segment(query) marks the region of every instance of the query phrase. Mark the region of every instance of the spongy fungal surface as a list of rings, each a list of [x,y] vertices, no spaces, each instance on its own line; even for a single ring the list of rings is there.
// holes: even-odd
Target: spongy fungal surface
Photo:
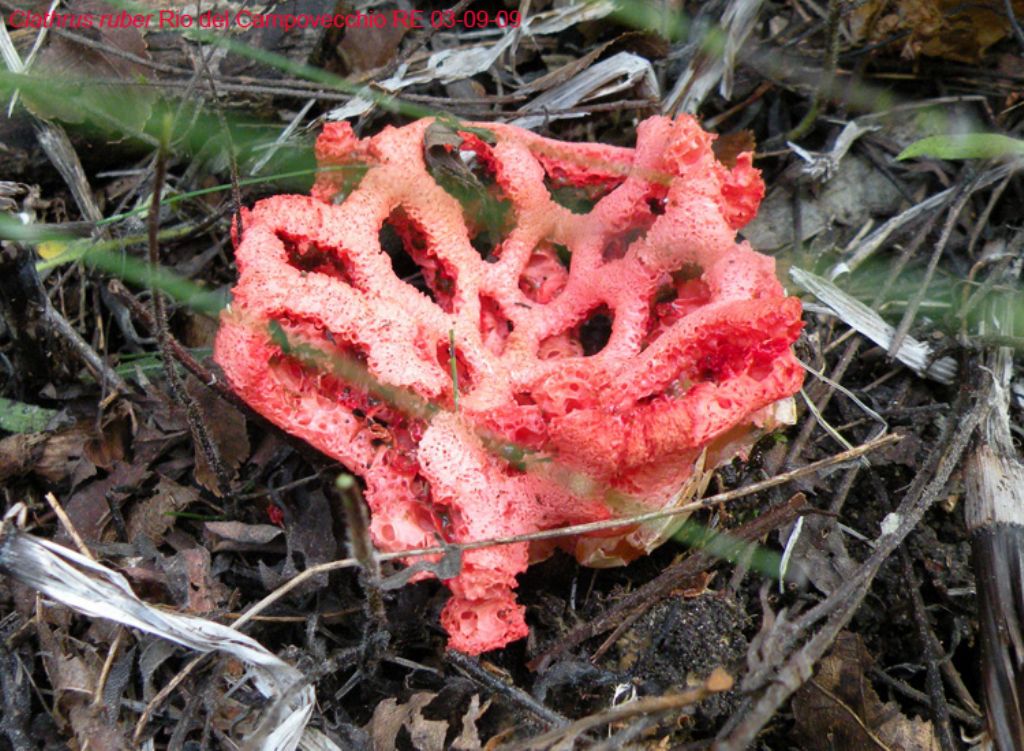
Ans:
[[[422,120],[360,141],[345,123],[327,125],[316,147],[322,172],[310,196],[276,196],[246,211],[237,256],[240,279],[216,342],[215,357],[240,395],[267,418],[341,462],[364,479],[375,543],[390,552],[532,532],[672,504],[698,473],[741,453],[770,418],[771,406],[799,389],[803,373],[790,348],[801,328],[799,301],[784,296],[771,260],[736,239],[736,231],[753,217],[764,187],[747,153],[730,170],[714,159],[709,136],[691,118],[653,118],[640,123],[636,149],[552,141],[511,126]],[[442,618],[454,648],[477,654],[527,635],[523,609],[514,599],[515,576],[549,548],[519,543],[467,552]],[[663,530],[565,541],[585,563],[604,564],[626,561],[663,538]]]

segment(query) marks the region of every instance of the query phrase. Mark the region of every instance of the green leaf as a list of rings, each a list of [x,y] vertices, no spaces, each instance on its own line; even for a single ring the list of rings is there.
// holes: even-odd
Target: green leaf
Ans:
[[[897,160],[925,157],[949,160],[999,158],[1014,155],[1024,155],[1024,141],[993,133],[977,133],[926,137],[911,144],[897,156]]]
[[[0,397],[0,429],[14,433],[29,433],[40,432],[46,429],[47,425],[58,415],[58,411],[7,399]]]

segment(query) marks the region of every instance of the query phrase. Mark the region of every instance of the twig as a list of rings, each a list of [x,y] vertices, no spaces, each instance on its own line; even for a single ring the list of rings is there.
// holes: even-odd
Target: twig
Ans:
[[[553,730],[524,742],[513,744],[507,747],[502,751],[527,751],[551,746],[563,739],[570,740],[590,729],[638,716],[659,714],[695,704],[710,695],[730,690],[733,686],[733,678],[723,668],[716,668],[702,685],[680,693],[656,697],[646,697],[582,718],[563,728]]]
[[[45,294],[43,294],[41,316],[44,321],[70,345],[73,350],[94,374],[99,382],[106,387],[121,394],[131,393],[131,389],[128,385],[92,347],[84,339],[66,318],[56,310]]]
[[[816,403],[817,410],[822,414],[825,410],[836,390],[832,383],[840,383],[847,369],[853,361],[860,346],[860,340],[853,339],[848,344],[839,361],[830,373],[824,387],[824,393]],[[817,420],[806,420],[788,450],[783,467],[791,467],[797,460],[818,424]]]
[[[1010,182],[1012,174],[1008,174],[993,190],[990,194],[985,207],[979,216],[972,229],[965,254],[966,258],[970,259],[974,259],[974,250],[979,239],[983,231],[987,226],[992,213]]]
[[[992,384],[992,409],[966,462],[964,472],[966,496],[965,521],[971,534],[972,556],[977,590],[982,658],[981,682],[984,690],[987,725],[995,747],[1001,751],[1016,751],[1024,746],[1024,697],[1021,692],[1021,676],[1024,672],[1020,649],[1023,606],[1021,596],[1024,561],[1024,464],[1019,460],[1010,421],[1010,386],[1014,368],[1012,351],[999,347],[985,352],[982,370]],[[1016,300],[1007,296],[989,310],[981,325],[982,333],[1012,326]]]
[[[116,630],[115,637],[113,641],[110,645],[93,693],[93,706],[99,706],[103,703],[104,697],[104,691],[109,675],[123,639],[125,631],[123,626],[117,625]]]
[[[1022,50],[1024,50],[1024,32],[1016,16],[1012,0],[1004,0],[1004,7],[1014,35]]]
[[[173,358],[201,382],[216,391],[220,397],[227,400],[235,406],[242,406],[246,404],[211,370],[194,358],[191,352],[174,337],[172,333],[167,332],[166,343]],[[134,316],[155,336],[158,330],[152,312],[131,293],[119,279],[113,279],[108,284],[108,290],[119,299],[127,304]]]
[[[384,553],[377,556],[380,562],[447,553],[453,550],[467,551],[513,543],[555,539],[568,536],[626,528],[652,521],[668,518],[730,501],[775,487],[814,473],[822,469],[847,462],[900,440],[899,435],[890,435],[866,443],[853,449],[781,474],[769,479],[672,508],[609,520],[561,527],[533,533],[448,545]],[[236,629],[296,587],[319,574],[356,566],[359,562],[353,558],[346,558],[308,568],[280,586],[246,611],[236,623]]]
[[[45,499],[75,544],[81,554],[94,561],[95,558],[73,523],[54,494],[52,492],[45,494]]]
[[[761,729],[789,697],[812,676],[815,665],[831,647],[839,633],[853,616],[882,565],[915,527],[944,488],[976,429],[987,413],[990,389],[986,384],[969,396],[962,391],[957,414],[962,417],[948,422],[925,466],[915,479],[896,511],[891,513],[883,524],[883,532],[875,541],[872,553],[853,575],[824,600],[792,623],[780,619],[761,647],[766,654],[769,648],[788,656],[781,667],[764,666],[751,671],[743,683],[746,691],[762,690],[751,710],[721,732],[714,746],[715,751],[742,751],[750,746]],[[795,648],[805,633],[822,618],[827,618],[825,625],[799,649]]]
[[[472,678],[471,679],[493,692],[502,696],[528,711],[546,724],[561,727],[569,725],[570,720],[559,713],[552,710],[529,694],[513,684],[505,682],[481,666],[478,659],[454,650],[447,650],[445,659]]]
[[[879,668],[875,667],[871,671],[872,676],[899,693],[921,704],[928,704],[929,698],[927,694],[917,690],[903,682],[892,677]],[[982,724],[980,716],[969,712],[956,706],[949,706],[951,717],[973,728],[980,728]]]
[[[835,77],[838,55],[841,10],[844,4],[842,0],[829,0],[829,7],[825,31],[826,35],[825,58],[822,65],[822,76],[809,109],[802,119],[785,137],[785,141],[794,141],[798,140],[808,133],[817,119],[826,97],[831,96]]]
[[[312,107],[317,103],[317,98],[309,98],[275,140],[266,150],[264,154],[252,165],[248,171],[251,177],[258,175],[266,165],[274,156],[284,143],[290,139]]]
[[[922,280],[917,286],[916,290],[905,311],[902,319],[897,327],[889,348],[889,356],[893,358],[899,350],[916,316],[917,311],[926,294],[932,278],[958,218],[968,200],[974,191],[974,185],[964,187],[950,209],[939,239],[935,246]]]
[[[241,237],[243,228],[242,223],[242,204],[236,146],[222,108],[218,91],[204,52],[204,48],[200,46],[198,53],[199,62],[208,84],[213,102],[213,107],[221,129],[227,142],[233,204],[232,228]]]
[[[954,740],[950,717],[950,708],[944,693],[939,663],[943,658],[942,649],[928,621],[926,608],[913,567],[910,556],[905,547],[900,550],[900,561],[906,586],[910,596],[919,637],[927,670],[926,683],[935,731],[942,751],[956,751],[957,746]]]
[[[173,677],[147,704],[136,723],[133,733],[132,740],[133,744],[137,746],[140,742],[143,733],[151,715],[194,670],[208,655],[201,654],[192,658],[183,669],[177,672]]]
[[[373,674],[376,670],[382,655],[390,640],[390,634],[382,587],[379,557],[370,537],[368,516],[365,504],[360,494],[357,481],[352,475],[341,474],[336,482],[344,508],[350,551],[360,567],[360,579],[366,598],[367,623],[365,627],[361,670],[364,676]]]
[[[166,136],[162,141],[157,154],[152,195],[148,220],[148,257],[150,273],[150,283],[155,331],[171,393],[177,402],[185,407],[186,416],[193,438],[202,451],[209,465],[213,469],[221,495],[228,495],[230,491],[230,478],[222,461],[217,447],[207,429],[199,407],[187,392],[182,378],[177,369],[171,346],[167,312],[164,297],[156,283],[156,273],[159,266],[159,244],[160,202],[166,171]]]
[[[845,260],[837,264],[830,270],[828,277],[833,280],[841,274],[852,272],[877,251],[884,246],[890,236],[904,226],[922,217],[930,217],[938,209],[956,198],[957,188],[947,188],[912,206],[884,223],[856,246]],[[1000,165],[982,174],[971,188],[976,191],[983,189],[1017,171],[1018,167],[1014,163]]]
[[[374,71],[374,79],[380,81],[388,79],[401,65],[406,63],[427,44],[440,29],[439,25],[424,31],[414,43],[401,56],[397,55],[393,56],[391,61],[380,71]],[[460,0],[457,4],[450,9],[442,12],[451,13],[452,17],[456,18],[460,17],[462,13],[474,0]]]
[[[593,637],[613,629],[615,633],[597,650],[599,654],[609,642],[614,643],[614,638],[623,625],[631,623],[674,589],[706,569],[711,562],[711,556],[704,552],[697,552],[665,568],[656,578],[623,597],[594,620],[579,625],[567,634],[560,636],[555,644],[527,664],[531,671],[542,671],[557,657]],[[755,540],[794,519],[806,505],[806,498],[801,494],[796,494],[789,501],[762,514],[750,522],[729,532],[732,537],[744,540]]]

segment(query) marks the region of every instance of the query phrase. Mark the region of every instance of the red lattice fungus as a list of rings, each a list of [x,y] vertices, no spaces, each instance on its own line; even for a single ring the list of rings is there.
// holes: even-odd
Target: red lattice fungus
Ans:
[[[322,172],[310,196],[276,196],[247,211],[236,257],[241,276],[216,342],[215,357],[240,395],[266,417],[340,462],[364,479],[376,545],[394,551],[525,533],[678,504],[698,492],[708,470],[744,452],[763,429],[778,424],[780,405],[800,387],[803,373],[790,348],[801,328],[801,307],[776,281],[773,260],[736,241],[735,232],[753,217],[764,186],[747,153],[730,170],[714,160],[708,135],[692,120],[655,117],[640,124],[636,149],[550,141],[518,128],[494,124],[445,124],[427,119],[360,141],[345,123],[327,125],[316,146]],[[523,608],[514,601],[515,577],[552,546],[518,543],[467,552],[442,617],[452,647],[472,653],[498,648],[527,634]],[[561,541],[585,563],[608,566],[638,556],[666,538],[671,523]],[[453,336],[459,395],[454,395],[449,336]],[[352,374],[367,372],[375,386]]]

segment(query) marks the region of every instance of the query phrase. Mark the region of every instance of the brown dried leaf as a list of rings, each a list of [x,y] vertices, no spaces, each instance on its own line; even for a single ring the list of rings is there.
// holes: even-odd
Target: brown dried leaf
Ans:
[[[369,733],[374,751],[391,751],[398,747],[397,738],[403,726],[408,732],[415,751],[445,751],[444,743],[448,728],[448,723],[441,720],[427,720],[421,715],[422,709],[435,698],[436,694],[429,692],[419,692],[412,695],[407,702],[400,705],[395,697],[387,699],[378,704],[370,721],[365,729]]]
[[[736,166],[736,157],[743,152],[753,152],[756,148],[756,139],[754,133],[747,128],[733,133],[719,135],[712,143],[712,148],[717,160],[730,169]]]
[[[52,483],[57,484],[70,479],[80,482],[96,474],[96,466],[86,458],[85,446],[92,436],[91,427],[83,423],[54,433],[34,433],[13,435],[0,440],[0,482],[26,474],[33,473]]]
[[[206,428],[217,450],[222,463],[232,479],[237,475],[237,470],[248,457],[251,452],[245,417],[237,409],[226,403],[209,388],[190,378],[186,384],[186,389],[191,397],[196,401],[205,422]],[[220,496],[221,492],[216,474],[210,465],[201,446],[195,445],[195,480],[216,495]]]
[[[112,119],[129,132],[141,131],[151,114],[157,94],[145,88],[110,83],[117,80],[132,83],[151,74],[150,69],[143,64],[119,55],[79,43],[62,35],[50,35],[34,66],[38,72],[44,72],[64,85],[72,83],[72,87],[51,91],[44,88],[23,91],[26,106],[37,116],[74,123],[84,122],[92,112],[102,112],[98,124],[109,127]],[[149,60],[150,56],[141,30],[136,28],[114,28],[109,24],[91,27],[89,35],[102,44],[115,50]],[[90,13],[97,15],[123,13],[123,9],[91,0],[80,0],[66,3],[60,10],[78,15]]]
[[[68,723],[80,746],[105,751],[126,751],[129,747],[125,736],[115,723],[106,717],[102,704],[93,705],[93,693],[99,681],[103,663],[101,656],[81,642],[68,637],[65,626],[52,627],[43,618],[35,622],[46,672],[54,691],[53,716],[60,726]]]
[[[107,477],[89,483],[73,493],[64,503],[64,509],[75,528],[84,540],[102,542],[110,540],[105,536],[110,520],[110,505],[107,499],[115,500],[119,497],[123,497],[124,491],[136,488],[145,480],[149,473],[147,468],[134,463],[117,462]],[[57,541],[63,544],[71,541],[63,529],[57,534]]]
[[[522,94],[543,92],[567,82],[594,63],[616,40],[610,40],[591,50],[585,54],[566,63],[531,81],[518,89],[517,93]]]
[[[475,694],[471,697],[469,706],[462,718],[463,728],[460,734],[453,742],[451,748],[457,751],[474,751],[481,748],[482,744],[477,726],[478,721],[490,706],[490,700],[481,704],[479,696]]]
[[[334,533],[330,503],[322,491],[316,490],[305,492],[301,488],[289,504],[285,519],[288,556],[282,574],[290,578],[303,569],[333,560],[338,556],[338,541]],[[313,578],[314,589],[328,586],[327,574],[321,574]]]
[[[490,706],[490,701],[481,703],[479,695],[473,694],[460,718],[459,710],[449,704],[451,698],[443,691],[441,695],[430,692],[420,692],[412,695],[406,702],[399,704],[396,698],[388,699],[377,705],[371,720],[364,729],[370,735],[374,751],[389,751],[398,747],[397,738],[404,727],[415,751],[438,751],[450,749],[454,751],[473,751],[484,747],[476,724]],[[448,744],[444,743],[450,727],[461,728],[459,734]],[[438,709],[445,713],[449,719],[428,719],[427,714],[436,715]]]
[[[131,438],[131,423],[124,410],[118,410],[118,414],[111,414],[105,415],[99,434],[92,435],[86,442],[84,446],[84,456],[96,466],[105,469],[109,469],[117,462],[123,459],[126,455],[126,448]]]
[[[267,524],[250,524],[234,521],[224,522],[206,522],[205,527],[216,539],[212,547],[213,552],[218,552],[234,550],[251,550],[255,547],[261,547],[266,545],[283,533],[282,529],[276,526]]]
[[[887,748],[893,751],[939,751],[939,745],[930,722],[905,716],[894,702],[883,704],[866,676],[872,660],[858,635],[843,631],[838,637],[831,653],[821,661],[816,675],[793,696],[792,704],[797,734],[808,751],[857,751],[868,748]]]
[[[88,743],[88,748],[97,751],[128,751],[131,747],[127,741],[126,734],[106,717],[104,704],[93,704],[89,702],[74,705],[69,713],[69,718],[77,738]]]
[[[356,26],[345,29],[345,35],[338,48],[342,60],[350,73],[360,73],[384,66],[394,58],[407,30],[399,25],[389,26],[381,29],[373,28],[363,28]]]
[[[913,58],[922,55],[967,63],[976,63],[981,59],[987,49],[1010,34],[1010,26],[1001,4],[964,3],[957,0],[870,0],[854,10],[851,19],[851,31],[858,42],[870,44],[884,42],[896,35],[900,36],[903,57]],[[1015,0],[1013,4],[1018,18],[1024,11],[1024,0]]]
[[[182,485],[161,476],[153,495],[134,507],[125,522],[130,541],[142,534],[158,544],[167,532],[175,523],[174,513],[181,511],[199,498],[198,491]]]
[[[180,552],[165,561],[164,566],[167,576],[167,584],[175,599],[186,611],[196,614],[204,614],[216,610],[227,596],[226,588],[212,578],[210,568],[210,553],[204,548],[191,548]]]

